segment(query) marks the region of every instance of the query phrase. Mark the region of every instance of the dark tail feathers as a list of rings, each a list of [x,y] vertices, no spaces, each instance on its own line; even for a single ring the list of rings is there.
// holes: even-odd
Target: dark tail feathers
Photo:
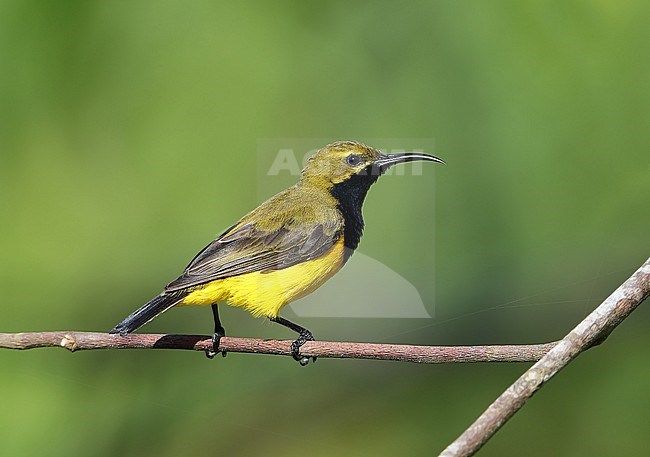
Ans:
[[[168,294],[164,293],[156,297],[135,311],[114,327],[109,333],[113,334],[118,333],[123,336],[134,331],[148,322],[157,316],[175,305],[185,297],[186,293],[180,292]]]

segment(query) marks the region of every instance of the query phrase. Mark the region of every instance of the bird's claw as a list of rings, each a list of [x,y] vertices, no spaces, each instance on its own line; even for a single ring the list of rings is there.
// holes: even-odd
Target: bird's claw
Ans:
[[[291,354],[294,360],[298,361],[301,366],[305,366],[309,364],[310,357],[300,355],[300,347],[308,341],[314,341],[314,338],[310,331],[306,330],[306,331],[300,333],[300,336],[296,340],[292,342],[291,347]],[[311,357],[311,358],[315,364],[317,357]]]
[[[225,337],[225,332],[221,332],[219,333],[214,333],[212,337],[212,343],[210,347],[205,350],[206,358],[212,359],[216,356],[217,352],[221,352],[222,356],[226,358],[227,351],[223,350],[219,350],[219,346],[220,340],[224,335]]]

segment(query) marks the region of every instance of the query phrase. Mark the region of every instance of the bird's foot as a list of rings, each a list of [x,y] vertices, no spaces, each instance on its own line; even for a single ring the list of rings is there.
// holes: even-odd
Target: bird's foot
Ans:
[[[219,350],[220,339],[225,336],[225,331],[222,327],[212,335],[212,342],[211,347],[207,348],[205,352],[207,358],[213,359],[217,353],[217,352],[221,352],[222,356],[226,358],[227,352],[224,350]]]
[[[310,331],[306,329],[300,332],[300,336],[294,341],[292,343],[290,348],[292,356],[295,360],[299,362],[301,366],[306,366],[309,362],[310,357],[301,356],[299,353],[300,347],[308,341],[314,341],[314,337]],[[312,356],[313,363],[315,363],[317,358]]]

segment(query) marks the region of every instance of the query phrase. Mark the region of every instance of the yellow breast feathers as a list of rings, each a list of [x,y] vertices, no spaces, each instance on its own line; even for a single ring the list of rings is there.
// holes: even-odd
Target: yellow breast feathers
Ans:
[[[181,301],[178,305],[209,305],[221,301],[225,301],[230,305],[244,308],[256,316],[276,317],[283,306],[312,292],[340,270],[344,262],[344,241],[342,235],[331,249],[318,258],[294,265],[284,269],[249,273],[217,280],[198,286]]]

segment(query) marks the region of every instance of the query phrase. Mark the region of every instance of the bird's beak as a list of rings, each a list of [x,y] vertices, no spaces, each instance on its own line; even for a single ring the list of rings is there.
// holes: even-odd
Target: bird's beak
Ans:
[[[387,154],[382,154],[379,159],[375,160],[373,164],[375,166],[382,170],[382,171],[395,164],[416,161],[429,161],[446,164],[443,160],[432,155],[414,152],[407,152],[403,153]]]

